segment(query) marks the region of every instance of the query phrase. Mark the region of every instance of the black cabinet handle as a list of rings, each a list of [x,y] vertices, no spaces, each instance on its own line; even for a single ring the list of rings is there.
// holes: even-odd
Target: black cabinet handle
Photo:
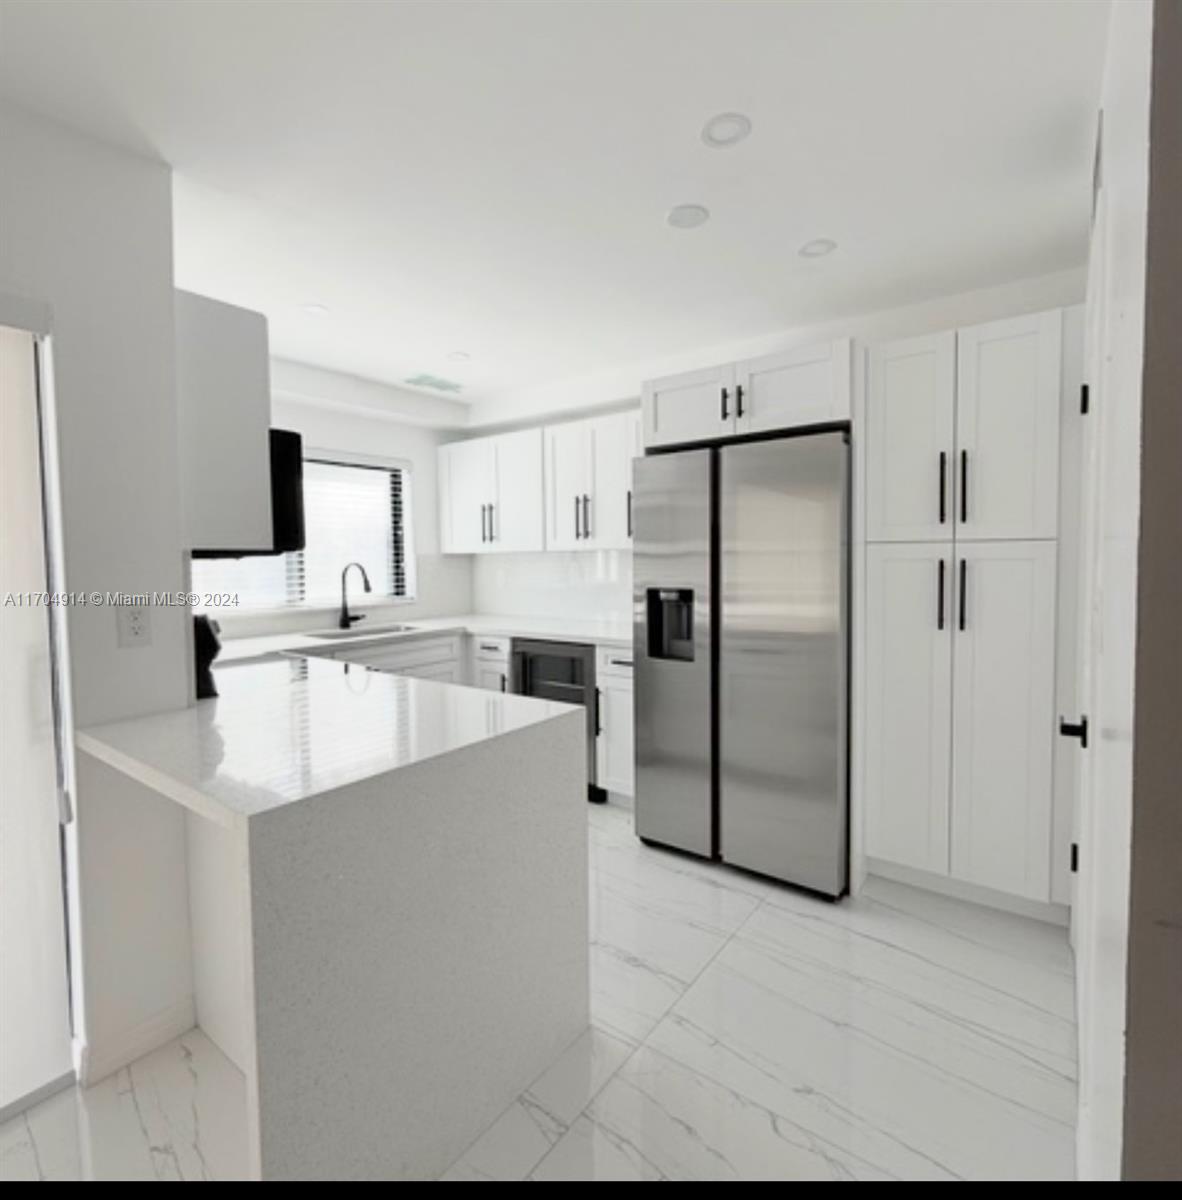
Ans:
[[[500,691],[503,693],[507,691],[507,676],[503,673],[501,673],[500,678]]]
[[[959,590],[958,601],[959,609],[958,620],[959,630],[964,631],[966,627],[966,591],[967,569],[967,559],[961,558],[959,566]]]
[[[1078,723],[1072,723],[1060,718],[1059,731],[1062,736],[1078,738],[1082,749],[1088,749],[1088,718],[1084,714]]]
[[[575,539],[579,540],[582,536],[580,526],[580,501],[577,495],[574,498]]]
[[[603,733],[601,721],[601,693],[598,687],[595,690],[595,708],[594,715],[596,736],[600,736]]]
[[[967,489],[968,457],[967,450],[962,450],[960,462],[960,519],[962,524],[967,523]]]
[[[736,416],[741,419],[743,416],[743,389],[742,385],[736,385]]]
[[[723,422],[727,421],[729,417],[728,408],[728,390],[725,386],[721,388],[721,418]]]
[[[584,538],[591,538],[591,529],[589,517],[589,513],[590,497],[585,493],[582,498],[583,506],[583,534]]]
[[[487,542],[487,505],[482,503],[481,508],[482,540],[482,543]]]
[[[941,557],[938,563],[937,629],[941,631],[945,629],[945,560]]]
[[[626,525],[627,535],[629,538],[633,537],[633,491],[629,489],[626,495]]]
[[[945,524],[946,518],[947,466],[947,455],[945,451],[941,451],[939,455],[939,521],[941,525]]]
[[[489,535],[488,539],[490,543],[495,542],[495,530],[494,519],[495,505],[489,502],[488,509],[488,521]]]

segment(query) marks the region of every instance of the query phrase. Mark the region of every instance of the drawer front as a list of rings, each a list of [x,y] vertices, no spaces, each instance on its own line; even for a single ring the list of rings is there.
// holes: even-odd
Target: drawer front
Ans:
[[[473,656],[478,660],[504,661],[508,659],[510,652],[510,639],[506,637],[483,635],[473,635]]]
[[[631,648],[617,647],[601,647],[597,648],[597,676],[619,676],[630,680],[633,676],[634,664],[633,652]]]
[[[341,660],[394,670],[459,658],[459,641],[454,637],[419,639],[413,642],[376,643],[363,647],[354,647],[338,653],[336,657]]]

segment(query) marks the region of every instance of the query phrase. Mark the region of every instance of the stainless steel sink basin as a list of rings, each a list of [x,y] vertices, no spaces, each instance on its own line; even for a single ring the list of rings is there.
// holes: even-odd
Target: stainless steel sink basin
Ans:
[[[367,626],[363,624],[349,629],[342,629],[310,633],[308,636],[321,640],[343,640],[413,631],[415,626],[403,624],[379,625]]]

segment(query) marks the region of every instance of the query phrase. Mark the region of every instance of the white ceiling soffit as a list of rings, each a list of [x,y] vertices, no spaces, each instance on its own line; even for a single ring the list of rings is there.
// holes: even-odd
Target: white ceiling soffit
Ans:
[[[120,0],[0,0],[0,94],[174,165],[177,285],[266,312],[276,355],[394,384],[423,374],[459,383],[469,401],[795,326],[1075,267],[1085,256],[1093,133],[1107,17],[1106,0],[847,0],[843,3],[760,0],[437,0],[395,3]],[[750,136],[719,150],[702,141],[705,122],[721,112],[748,116]],[[701,204],[711,215],[698,229],[670,228],[665,215],[680,204]],[[801,258],[799,247],[821,237],[838,243],[826,257]]]

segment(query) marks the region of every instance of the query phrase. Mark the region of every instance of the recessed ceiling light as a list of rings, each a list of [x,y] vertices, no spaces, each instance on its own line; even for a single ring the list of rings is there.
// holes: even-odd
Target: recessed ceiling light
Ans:
[[[460,350],[456,350],[447,354],[447,360],[456,363],[465,363],[470,361],[470,355],[466,352]]]
[[[814,239],[801,246],[798,252],[799,256],[807,258],[817,258],[826,256],[836,250],[838,244],[832,239],[823,237]]]
[[[751,132],[752,124],[749,118],[744,114],[732,112],[725,112],[712,117],[704,126],[701,135],[703,142],[711,148],[728,148],[737,144],[746,138]]]
[[[316,317],[322,317],[328,315],[329,309],[325,305],[317,303],[308,303],[303,306],[303,311],[308,315]]]
[[[666,219],[669,225],[678,229],[692,229],[703,225],[709,218],[710,214],[707,208],[698,204],[683,204],[674,207],[668,213]]]

